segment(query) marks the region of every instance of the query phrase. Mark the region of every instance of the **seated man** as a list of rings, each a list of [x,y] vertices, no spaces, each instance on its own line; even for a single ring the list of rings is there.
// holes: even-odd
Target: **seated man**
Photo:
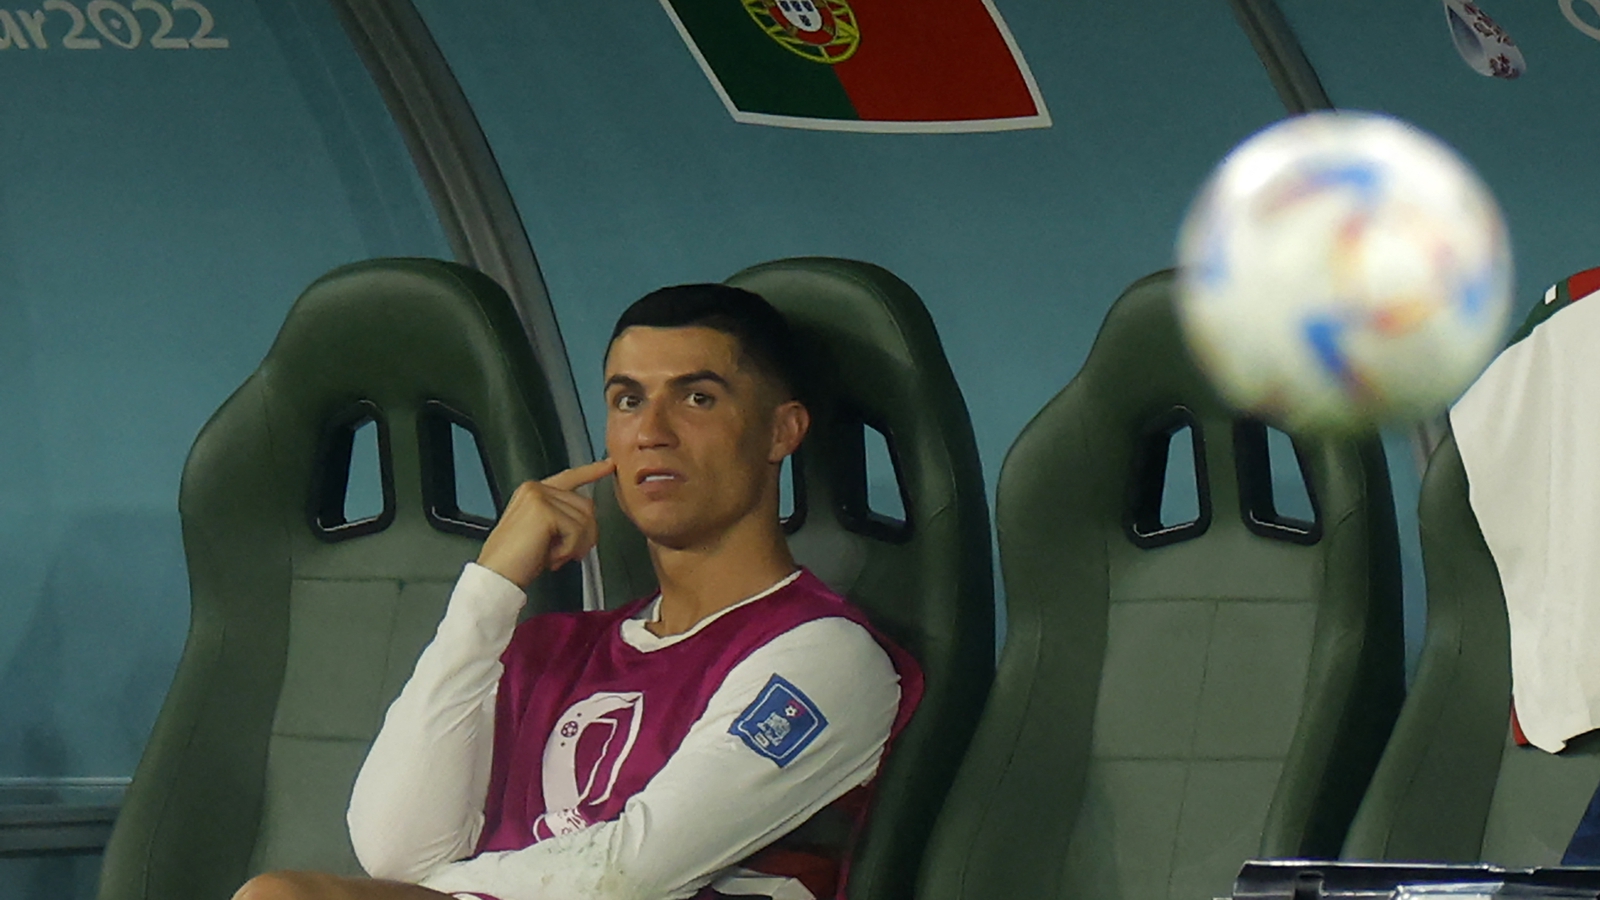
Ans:
[[[355,784],[348,815],[353,848],[371,880],[312,873],[269,873],[248,881],[235,900],[486,898],[505,900],[658,900],[731,895],[797,900],[834,895],[848,839],[796,849],[770,845],[831,805],[859,827],[866,791],[890,742],[920,698],[922,676],[913,659],[873,631],[862,615],[793,561],[779,523],[779,478],[783,460],[798,448],[811,422],[799,395],[799,361],[783,317],[756,294],[717,284],[656,290],[629,307],[616,325],[605,363],[607,459],[519,486],[475,562],[460,577],[435,636],[388,714]],[[584,556],[597,541],[593,504],[575,489],[615,473],[619,505],[646,537],[661,592],[616,611],[546,614],[516,625],[526,586],[541,574]]]

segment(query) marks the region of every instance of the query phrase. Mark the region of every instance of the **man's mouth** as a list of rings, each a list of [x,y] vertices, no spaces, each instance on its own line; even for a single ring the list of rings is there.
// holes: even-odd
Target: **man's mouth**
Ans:
[[[651,484],[682,480],[682,476],[673,470],[663,469],[642,469],[636,475],[636,484]]]

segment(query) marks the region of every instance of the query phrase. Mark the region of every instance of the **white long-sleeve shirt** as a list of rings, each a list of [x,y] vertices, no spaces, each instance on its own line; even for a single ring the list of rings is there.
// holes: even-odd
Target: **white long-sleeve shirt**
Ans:
[[[763,879],[735,865],[875,774],[899,704],[898,677],[886,653],[866,630],[843,617],[807,621],[757,648],[731,670],[666,764],[625,806],[619,818],[515,850],[470,857],[484,825],[501,659],[526,596],[514,584],[487,569],[468,563],[435,635],[387,716],[355,784],[347,817],[356,856],[370,875],[418,883],[441,892],[480,893],[506,900],[670,900],[691,896],[707,883],[805,900],[811,895],[791,879]],[[732,724],[753,705],[773,675],[779,675],[808,696],[829,722],[811,744],[780,766],[731,733]],[[646,653],[689,639],[727,611],[762,599],[791,578],[705,619],[685,633],[658,638],[644,626],[655,617],[657,603],[621,625],[623,641]]]

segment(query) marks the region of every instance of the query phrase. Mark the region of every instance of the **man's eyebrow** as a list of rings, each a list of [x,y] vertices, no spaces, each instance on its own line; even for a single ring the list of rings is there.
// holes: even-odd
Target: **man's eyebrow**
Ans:
[[[706,369],[672,377],[667,384],[674,389],[681,389],[695,383],[705,381],[717,384],[731,391],[733,387],[724,376],[712,370]],[[639,381],[625,374],[614,374],[605,381],[604,389],[608,392],[614,385],[629,390],[642,390],[643,386]]]
[[[731,391],[732,387],[726,378],[713,370],[700,370],[677,376],[669,380],[669,386],[680,389],[697,382],[708,381],[719,385],[726,389]]]

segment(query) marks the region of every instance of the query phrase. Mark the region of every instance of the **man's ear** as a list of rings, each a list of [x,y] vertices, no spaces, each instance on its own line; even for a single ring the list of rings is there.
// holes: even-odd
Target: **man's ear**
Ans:
[[[800,445],[809,430],[811,422],[809,411],[803,404],[796,400],[790,400],[781,404],[774,410],[771,447],[769,453],[769,462],[778,463],[793,453]]]

